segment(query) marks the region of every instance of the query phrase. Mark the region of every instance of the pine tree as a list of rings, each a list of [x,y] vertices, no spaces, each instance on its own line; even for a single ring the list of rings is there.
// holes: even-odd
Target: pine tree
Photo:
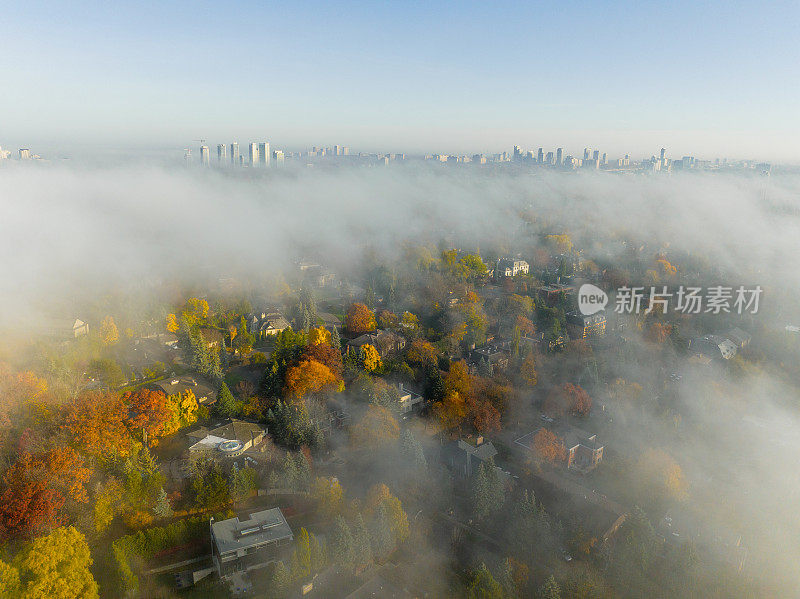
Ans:
[[[167,518],[173,516],[173,511],[166,492],[162,487],[159,495],[153,510],[155,515],[161,518]]]
[[[283,487],[293,491],[297,490],[297,470],[296,465],[291,453],[287,451],[281,469],[281,482]]]
[[[226,384],[223,380],[219,387],[218,396],[216,406],[219,414],[224,417],[232,418],[237,414],[238,408],[234,397]]]
[[[341,340],[339,331],[337,325],[333,325],[331,333],[331,341],[330,343],[333,348],[341,352]]]
[[[476,517],[480,519],[485,518],[500,508],[504,502],[505,489],[491,458],[481,464],[473,483],[473,508]]]
[[[356,566],[361,567],[365,566],[372,561],[372,554],[370,536],[361,514],[357,514],[353,529],[354,561]]]
[[[311,570],[313,573],[320,572],[327,564],[327,554],[325,544],[318,539],[315,535],[310,534],[310,558]]]
[[[385,558],[394,549],[394,538],[392,532],[390,519],[385,505],[381,504],[378,508],[376,514],[371,523],[371,537],[372,547],[374,555],[380,559]]]
[[[289,587],[291,583],[291,578],[290,573],[283,561],[278,561],[273,567],[269,583],[270,592],[270,596],[274,597],[277,599],[283,599],[288,596]]]
[[[311,477],[311,473],[309,465],[302,452],[300,452],[296,455],[295,462],[295,491],[307,491],[310,487]]]
[[[406,429],[402,434],[400,440],[401,453],[405,461],[415,469],[420,470],[427,470],[427,462],[421,445],[410,430]]]
[[[561,589],[553,575],[552,574],[538,590],[537,595],[538,599],[561,599]]]
[[[351,568],[354,564],[354,553],[355,549],[353,536],[347,523],[341,515],[338,515],[335,520],[330,542],[329,547],[334,560],[340,566],[344,568]]]
[[[475,573],[471,582],[468,588],[468,599],[504,599],[504,592],[502,586],[494,578],[489,570],[483,562],[480,567]]]

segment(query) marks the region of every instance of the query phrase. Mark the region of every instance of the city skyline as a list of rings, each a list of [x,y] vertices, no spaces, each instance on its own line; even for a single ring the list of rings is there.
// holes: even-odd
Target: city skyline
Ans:
[[[59,3],[9,7],[0,32],[6,42],[3,57],[6,93],[0,99],[6,147],[47,146],[55,151],[74,146],[128,148],[183,145],[195,138],[269,138],[276,147],[307,147],[320,139],[343,140],[366,151],[494,153],[516,144],[582,148],[590,140],[612,155],[643,155],[654,146],[668,146],[677,154],[736,157],[791,162],[800,161],[800,122],[794,108],[798,95],[798,50],[791,31],[800,13],[797,4],[727,5],[724,11],[684,2],[668,7],[571,5],[555,15],[529,7],[485,7],[480,4],[370,7],[354,2],[341,9],[313,3],[290,7],[246,3],[232,7],[154,4],[109,8],[87,5],[85,12]],[[262,57],[245,51],[250,40],[269,38]],[[215,42],[231,40],[223,52]]]

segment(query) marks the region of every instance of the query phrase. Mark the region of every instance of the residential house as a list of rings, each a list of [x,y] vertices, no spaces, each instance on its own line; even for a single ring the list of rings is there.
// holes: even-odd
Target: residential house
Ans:
[[[728,338],[716,335],[705,335],[707,336],[690,339],[689,348],[692,352],[704,355],[710,358],[728,360],[735,356],[738,350],[738,345]]]
[[[485,441],[483,436],[479,436],[475,439],[463,439],[450,442],[442,447],[442,460],[461,477],[468,477],[477,471],[480,464],[494,458],[498,453],[491,441]]]
[[[501,258],[498,261],[494,270],[494,278],[499,279],[513,277],[519,274],[529,274],[529,263],[522,259],[506,258]]]
[[[599,337],[605,335],[606,325],[606,319],[605,312],[601,311],[591,315],[584,315],[577,311],[574,311],[567,314],[566,318],[567,326],[567,330],[571,339],[585,339]]]
[[[739,328],[732,328],[726,335],[727,339],[728,339],[736,345],[738,349],[742,349],[749,344],[752,338],[750,334],[746,332]]]
[[[216,393],[209,385],[202,383],[198,383],[194,377],[189,376],[175,377],[156,382],[148,387],[162,390],[167,396],[178,395],[182,395],[188,390],[192,390],[199,404],[213,404],[216,400]]]
[[[399,412],[403,418],[407,417],[412,411],[418,411],[423,406],[424,401],[422,396],[412,391],[405,388],[401,382],[399,388],[400,395],[399,400]]]
[[[545,285],[538,289],[538,294],[540,298],[546,302],[548,306],[554,306],[558,301],[562,294],[567,295],[573,294],[576,288],[572,285],[561,283],[555,283],[551,285]]]
[[[277,507],[220,521],[210,520],[210,528],[212,551],[212,560],[219,576],[224,579],[237,572],[245,572],[262,567],[278,559],[280,548],[289,544],[293,539],[293,533],[280,509]]]
[[[267,432],[261,425],[254,422],[235,419],[230,419],[225,422],[210,428],[203,427],[187,433],[186,437],[197,440],[188,448],[189,454],[207,453],[220,457],[236,457],[249,450],[257,447],[264,439]]]
[[[373,345],[378,351],[379,355],[383,358],[400,351],[405,347],[406,342],[405,338],[390,331],[378,329],[374,332],[365,334],[358,337],[347,342],[347,352],[353,352],[358,355],[362,346],[368,344]]]
[[[287,319],[278,311],[273,309],[256,312],[247,316],[247,321],[249,332],[254,335],[261,338],[268,336],[276,335],[291,326]]]

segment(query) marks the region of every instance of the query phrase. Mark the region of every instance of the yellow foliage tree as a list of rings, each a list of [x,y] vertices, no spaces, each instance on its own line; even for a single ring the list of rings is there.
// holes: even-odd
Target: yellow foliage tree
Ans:
[[[309,345],[327,344],[330,345],[331,337],[331,333],[323,326],[315,328],[311,328],[308,333],[308,341]]]
[[[23,599],[96,599],[98,595],[98,586],[89,568],[93,564],[89,548],[84,536],[73,526],[56,528],[51,534],[37,538],[23,547],[11,564],[18,572],[21,585],[17,597]]]
[[[655,483],[656,491],[679,501],[683,501],[688,498],[688,484],[678,463],[665,451],[658,449],[650,449],[641,456],[638,463],[638,471],[641,479]]]
[[[316,393],[327,387],[336,387],[338,380],[331,370],[326,366],[315,360],[301,360],[297,365],[288,369],[285,378],[285,392],[287,396],[298,400],[311,393]]]
[[[369,448],[378,446],[397,439],[400,431],[398,422],[389,410],[385,407],[371,404],[367,412],[358,423],[351,430],[351,440],[356,446]]]
[[[364,368],[369,372],[373,372],[381,367],[381,361],[380,354],[374,346],[370,344],[366,344],[361,346],[359,358]]]
[[[112,316],[108,315],[103,319],[100,330],[101,342],[105,345],[113,345],[117,343],[119,339],[119,335],[117,327]]]
[[[321,513],[330,519],[341,511],[343,505],[344,493],[340,483],[336,477],[317,477],[312,486],[312,495],[318,503],[318,507]]]
[[[166,318],[166,327],[169,332],[176,333],[179,331],[180,327],[177,318],[175,314],[169,313]]]
[[[530,387],[536,386],[538,379],[537,373],[535,367],[535,359],[532,352],[526,356],[521,365],[520,370],[520,374],[524,382]]]

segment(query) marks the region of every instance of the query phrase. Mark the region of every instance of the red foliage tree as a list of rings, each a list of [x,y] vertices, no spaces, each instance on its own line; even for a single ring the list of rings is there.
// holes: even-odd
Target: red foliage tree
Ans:
[[[128,414],[126,420],[127,425],[132,429],[146,432],[149,443],[156,440],[164,434],[167,424],[172,418],[173,414],[168,405],[166,394],[162,391],[157,391],[144,388],[131,392],[126,392],[121,399],[128,408]]]
[[[305,347],[299,361],[308,360],[313,360],[327,366],[330,370],[337,378],[341,378],[343,370],[342,355],[340,351],[332,347],[326,343],[318,343],[320,344],[309,345]]]

